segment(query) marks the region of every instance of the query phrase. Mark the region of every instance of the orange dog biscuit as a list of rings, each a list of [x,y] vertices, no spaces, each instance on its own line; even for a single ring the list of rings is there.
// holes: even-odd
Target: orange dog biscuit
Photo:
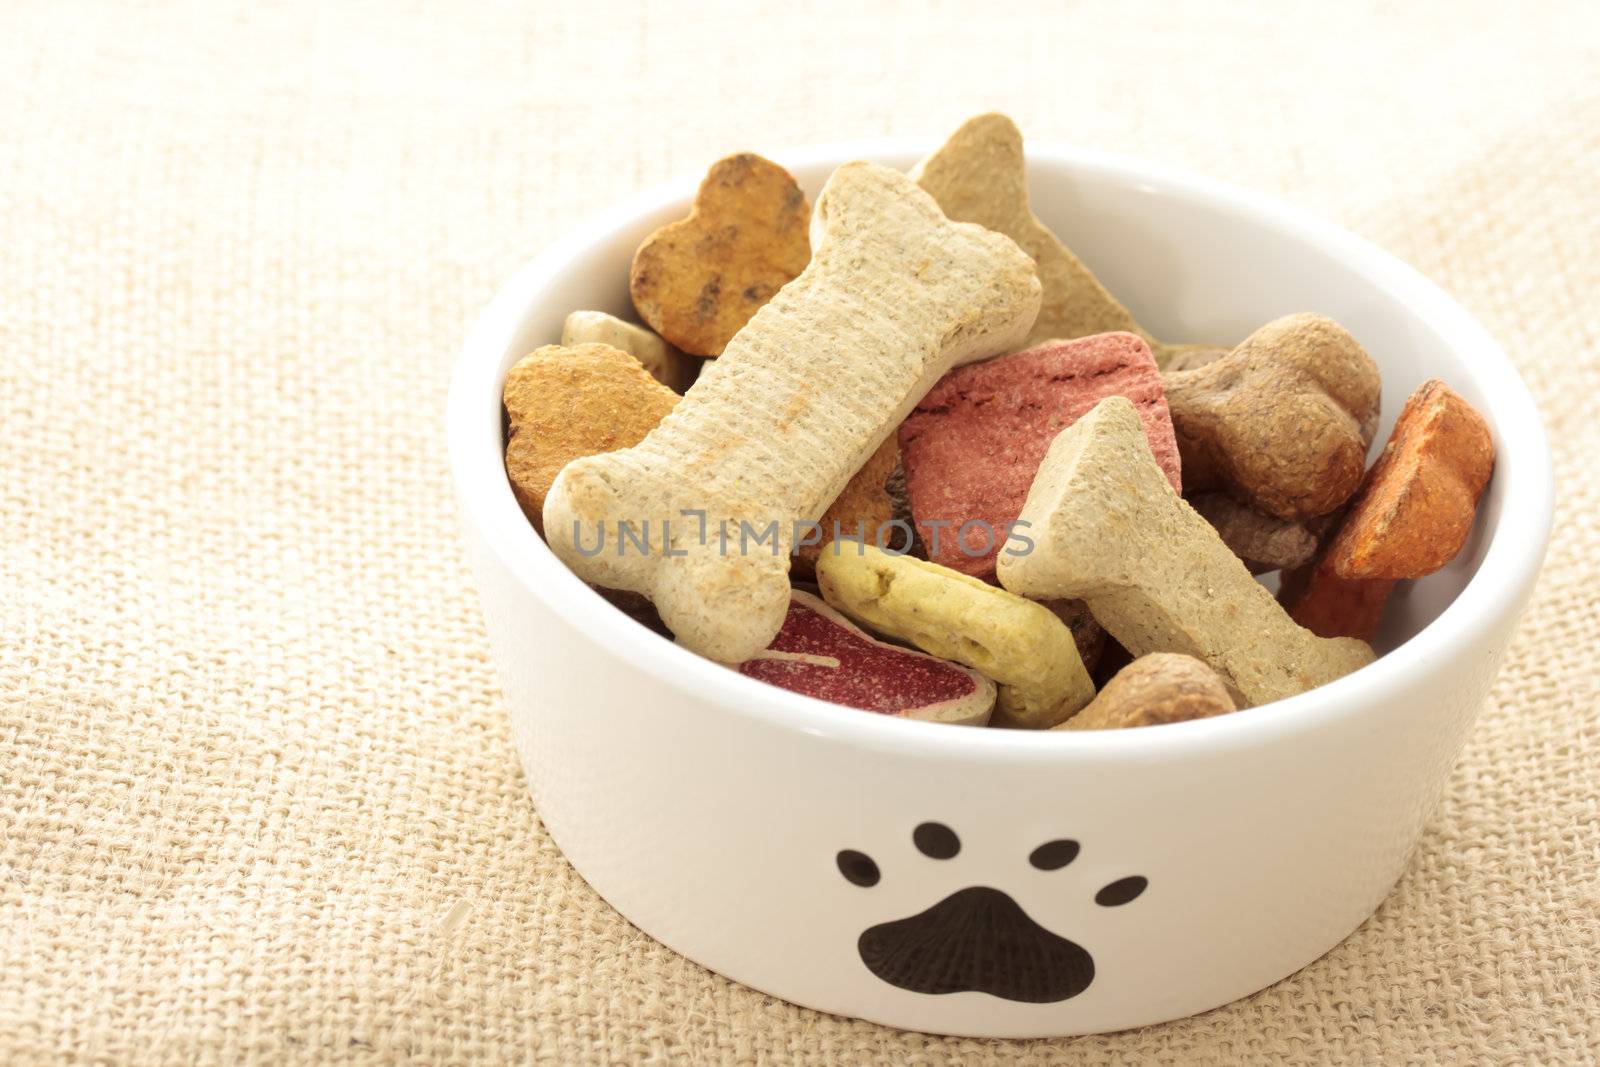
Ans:
[[[1461,550],[1470,531],[1480,497],[1492,473],[1495,449],[1485,420],[1462,397],[1438,380],[1429,380],[1409,398],[1380,457],[1371,469],[1346,519],[1327,549],[1328,565],[1333,573],[1346,579],[1396,579],[1421,577],[1442,568]]]
[[[573,346],[547,345],[518,361],[508,373],[502,394],[510,425],[505,450],[506,470],[517,500],[538,531],[543,532],[542,513],[545,498],[559,471],[573,459],[630,447],[644,438],[677,403],[679,396],[651,376],[636,358],[610,345],[594,343]]]
[[[654,231],[635,253],[630,276],[630,293],[640,315],[659,335],[684,352],[700,356],[720,356],[729,341],[776,292],[805,269],[811,253],[809,237],[810,204],[792,176],[776,164],[749,152],[724,158],[713,165],[698,190],[689,217]]]

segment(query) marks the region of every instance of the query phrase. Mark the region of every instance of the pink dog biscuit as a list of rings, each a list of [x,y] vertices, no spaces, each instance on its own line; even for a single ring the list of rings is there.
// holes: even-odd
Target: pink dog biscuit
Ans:
[[[1174,489],[1181,489],[1179,454],[1159,372],[1146,341],[1133,333],[1113,332],[1067,341],[1051,341],[1018,353],[952,370],[923,399],[897,431],[911,507],[931,561],[975,577],[991,577],[1009,525],[1020,515],[1033,479],[1055,437],[1107,396],[1126,396],[1136,407],[1152,452]]]
[[[767,650],[737,665],[739,673],[817,699],[880,713],[939,722],[976,725],[987,723],[998,696],[995,684],[974,670],[870,637],[814,595],[794,591],[783,626]]]

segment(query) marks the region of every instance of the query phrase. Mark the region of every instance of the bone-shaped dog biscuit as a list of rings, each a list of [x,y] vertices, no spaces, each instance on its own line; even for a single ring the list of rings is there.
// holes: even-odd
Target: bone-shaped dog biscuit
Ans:
[[[1021,516],[1035,545],[1030,553],[999,556],[998,576],[1005,589],[1037,599],[1081,596],[1104,627],[1136,657],[1153,652],[1181,652],[1206,662],[1249,705],[1285,698],[1345,675],[1373,660],[1372,650],[1358,639],[1321,639],[1295,624],[1219,538],[1215,530],[1175,493],[1153,457],[1132,403],[1112,396],[1056,438],[1040,469]]]
[[[762,651],[780,629],[789,602],[788,555],[796,522],[816,520],[927,389],[951,367],[1017,347],[1036,315],[1041,292],[1032,262],[1011,240],[977,226],[949,222],[929,196],[898,171],[865,162],[839,167],[819,196],[812,224],[815,253],[805,271],[763,306],[702,375],[672,414],[634,448],[573,462],[560,473],[544,507],[545,528],[552,548],[578,575],[595,584],[648,595],[681,644],[712,659],[737,663]],[[771,551],[743,536],[746,528],[762,535],[776,525]],[[593,551],[597,533],[611,537],[600,551]],[[616,541],[624,526],[632,541]]]
[[[1146,338],[1160,367],[1181,352],[1209,347],[1200,345],[1168,345],[1155,339],[1137,323],[1131,313],[1106,290],[1087,267],[1032,213],[1029,204],[1022,134],[1010,118],[997,112],[969,118],[939,150],[920,162],[910,174],[932,196],[950,219],[978,224],[1011,237],[1036,261],[1043,292],[1040,312],[1026,340],[1029,345],[1051,339],[1069,339],[1115,331],[1132,332]]]
[[[1259,511],[1292,521],[1328,514],[1348,499],[1360,485],[1379,410],[1381,383],[1377,367],[1353,336],[1332,320],[1316,314],[1295,314],[1275,320],[1258,329],[1226,356],[1192,370],[1164,372],[1166,396],[1180,452],[1186,492],[1220,488]]]

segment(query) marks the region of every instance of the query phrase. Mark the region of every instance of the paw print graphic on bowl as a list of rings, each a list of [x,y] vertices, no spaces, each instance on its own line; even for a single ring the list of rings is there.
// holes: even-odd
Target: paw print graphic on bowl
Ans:
[[[1030,1003],[1060,1002],[1081,994],[1093,981],[1096,966],[1087,949],[1037,923],[1006,891],[986,885],[974,885],[956,891],[920,913],[867,928],[856,942],[862,961],[876,977],[899,988],[932,995],[976,990],[1007,1000]],[[919,852],[933,861],[949,860],[960,853],[960,838],[948,825],[926,821],[915,828],[912,841]],[[836,855],[838,870],[849,883],[868,889],[881,882],[878,864],[863,852],[846,849]],[[1041,843],[1028,857],[1033,868],[1055,872],[1069,865],[1081,852],[1078,841],[1064,838]],[[1143,875],[1129,875],[1106,884],[1093,895],[1096,905],[1118,907],[1138,899],[1149,884]]]

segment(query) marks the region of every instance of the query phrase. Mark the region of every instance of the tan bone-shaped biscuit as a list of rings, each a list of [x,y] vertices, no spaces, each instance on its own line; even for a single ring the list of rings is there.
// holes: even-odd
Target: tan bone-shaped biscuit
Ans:
[[[569,314],[563,324],[560,344],[567,347],[588,343],[606,344],[626,352],[638,360],[658,381],[681,394],[692,381],[697,360],[691,360],[648,329],[599,311],[579,310]]]
[[[1111,397],[1058,436],[1042,464],[1020,517],[1035,545],[1027,554],[999,556],[998,576],[1005,589],[1037,599],[1081,596],[1107,631],[1136,657],[1157,651],[1188,654],[1208,664],[1248,706],[1286,698],[1354,671],[1374,659],[1371,649],[1358,639],[1321,639],[1295,624],[1200,515],[1176,494],[1152,456],[1134,408],[1125,398]]]
[[[949,223],[929,196],[897,170],[863,162],[838,168],[819,197],[812,225],[815,253],[805,271],[758,311],[662,423],[634,448],[572,462],[558,477],[544,507],[545,532],[557,554],[585,581],[647,594],[681,644],[713,659],[738,663],[764,650],[781,627],[789,600],[788,555],[797,523],[815,520],[934,382],[952,367],[1019,346],[1037,312],[1040,289],[1031,259],[1009,239],[974,225]],[[741,537],[741,521],[759,535],[776,523],[773,551]],[[619,552],[618,523],[630,523],[634,538]],[[640,532],[651,538],[647,551],[637,547]],[[594,553],[597,531],[610,539]]]
[[[1181,352],[1209,346],[1165,344],[1153,338],[1101,284],[1091,271],[1030,211],[1022,134],[1012,120],[1001,113],[987,113],[965,121],[941,148],[915,166],[910,176],[932,195],[946,215],[953,220],[976,223],[1013,238],[1036,262],[1042,286],[1041,310],[1025,342],[1028,347],[1045,340],[1068,339],[1116,331],[1134,332],[1147,340],[1160,367]]]
[[[1347,501],[1360,485],[1379,410],[1381,383],[1377,365],[1348,332],[1325,316],[1305,313],[1282,317],[1258,329],[1228,355],[1191,370],[1163,372],[1166,396],[1180,451],[1186,492],[1220,488],[1259,511],[1290,521],[1325,515]]]

